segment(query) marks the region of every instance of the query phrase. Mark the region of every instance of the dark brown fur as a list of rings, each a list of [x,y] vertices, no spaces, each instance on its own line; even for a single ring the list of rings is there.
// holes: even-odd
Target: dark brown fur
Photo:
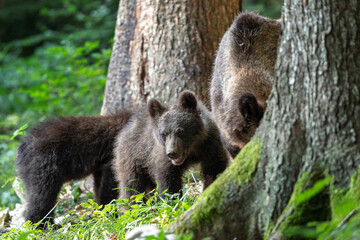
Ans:
[[[272,88],[274,69],[277,53],[277,44],[281,31],[281,25],[279,21],[266,18],[252,12],[239,14],[230,28],[225,34],[220,44],[215,62],[214,71],[211,86],[211,100],[212,110],[216,120],[222,132],[224,143],[231,154],[234,157],[245,144],[250,140],[259,124],[264,112],[266,108],[266,101]]]
[[[188,91],[184,91],[180,96],[178,102],[171,107],[160,104],[157,100],[151,99],[148,103],[148,112],[143,112],[133,117],[128,124],[118,136],[114,155],[116,157],[113,168],[119,182],[120,192],[120,197],[129,199],[132,195],[148,191],[156,187],[158,181],[160,193],[167,189],[169,193],[176,193],[180,191],[182,187],[182,176],[185,170],[196,163],[200,163],[205,180],[204,189],[211,184],[219,173],[223,172],[227,165],[228,161],[228,157],[226,151],[222,145],[219,131],[211,116],[210,112],[204,107],[202,103],[198,102],[193,94]]]
[[[69,117],[46,121],[41,123],[30,131],[19,147],[16,164],[18,169],[18,174],[23,181],[27,192],[27,201],[26,220],[36,223],[48,215],[47,220],[53,223],[51,210],[55,205],[58,193],[64,183],[73,180],[83,178],[93,173],[94,178],[94,188],[96,200],[99,204],[105,204],[118,197],[117,191],[112,189],[118,187],[111,169],[110,162],[113,158],[113,149],[116,135],[128,121],[132,114],[130,111],[124,110],[110,116],[98,116],[90,117],[86,116],[78,117]]]

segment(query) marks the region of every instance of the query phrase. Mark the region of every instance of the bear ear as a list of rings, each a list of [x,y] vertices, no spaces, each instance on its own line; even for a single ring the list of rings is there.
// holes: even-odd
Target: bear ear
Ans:
[[[258,105],[256,98],[253,94],[249,93],[246,93],[242,95],[239,100],[239,110],[245,120],[251,120],[260,121],[263,115],[263,109],[262,107]]]
[[[160,102],[153,98],[154,99],[150,99],[147,105],[148,111],[151,117],[154,118],[161,116],[164,111],[165,111],[165,108]]]
[[[179,99],[179,104],[183,109],[192,110],[196,110],[197,106],[197,100],[195,96],[192,92],[188,91],[184,91],[180,94]]]

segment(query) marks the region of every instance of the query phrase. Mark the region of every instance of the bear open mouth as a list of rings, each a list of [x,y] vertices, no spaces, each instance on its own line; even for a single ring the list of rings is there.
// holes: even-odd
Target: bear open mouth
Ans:
[[[184,156],[180,156],[179,158],[174,159],[168,158],[171,160],[172,164],[177,166],[182,165],[185,159],[185,158],[182,157]]]

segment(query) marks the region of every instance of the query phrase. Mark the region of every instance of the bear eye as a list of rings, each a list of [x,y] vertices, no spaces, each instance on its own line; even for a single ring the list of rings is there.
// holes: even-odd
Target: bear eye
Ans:
[[[166,135],[165,133],[161,133],[160,136],[163,142],[164,141],[165,143]]]
[[[183,128],[180,128],[176,130],[176,135],[181,136],[183,136],[185,131]]]
[[[184,129],[182,128],[178,128],[177,130],[176,128],[176,133],[183,133],[184,131]]]

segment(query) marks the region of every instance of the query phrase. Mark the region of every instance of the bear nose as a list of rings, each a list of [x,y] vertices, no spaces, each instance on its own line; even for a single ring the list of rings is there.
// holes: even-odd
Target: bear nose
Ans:
[[[169,151],[166,153],[168,157],[173,159],[176,158],[176,152],[174,151]]]

